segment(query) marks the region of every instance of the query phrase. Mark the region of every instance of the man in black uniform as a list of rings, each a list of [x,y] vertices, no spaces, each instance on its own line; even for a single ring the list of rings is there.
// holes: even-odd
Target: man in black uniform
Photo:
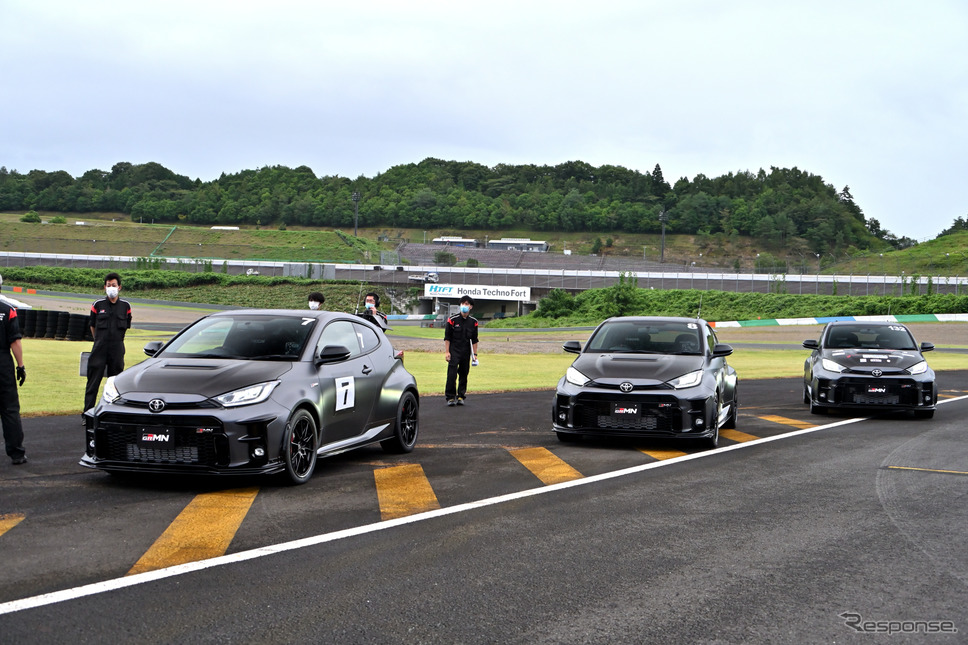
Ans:
[[[460,312],[450,317],[446,323],[444,336],[445,350],[445,360],[448,364],[445,389],[445,396],[448,406],[463,405],[466,397],[468,372],[473,360],[476,364],[478,340],[478,321],[469,314],[473,306],[473,299],[467,294],[460,299]]]
[[[0,301],[0,421],[2,428],[6,453],[12,460],[13,465],[20,465],[27,462],[23,445],[23,431],[20,416],[20,407],[17,383],[22,387],[26,379],[26,372],[23,360],[20,326],[17,317],[17,310]],[[15,369],[11,354],[17,363]]]
[[[85,394],[84,411],[91,409],[96,405],[102,377],[118,375],[124,368],[124,339],[126,331],[131,327],[132,317],[130,303],[119,298],[121,287],[121,278],[119,274],[112,272],[105,277],[105,286],[106,298],[96,301],[91,308],[89,323],[94,340],[87,367],[87,382]]]

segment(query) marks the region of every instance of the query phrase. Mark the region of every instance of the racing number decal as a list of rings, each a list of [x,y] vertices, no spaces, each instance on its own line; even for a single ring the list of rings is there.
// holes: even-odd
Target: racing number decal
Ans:
[[[352,409],[355,405],[355,377],[349,375],[348,377],[335,378],[336,394],[335,410],[338,411],[346,409]]]

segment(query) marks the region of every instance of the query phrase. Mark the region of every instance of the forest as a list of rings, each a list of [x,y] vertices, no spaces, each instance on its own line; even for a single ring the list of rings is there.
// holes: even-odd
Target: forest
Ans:
[[[395,166],[371,178],[317,177],[310,168],[275,166],[222,175],[209,183],[179,175],[157,163],[116,163],[110,171],[90,170],[77,178],[64,171],[32,170],[24,174],[0,166],[0,211],[42,211],[67,213],[120,212],[133,220],[201,225],[297,226],[344,228],[355,226],[439,229],[466,229],[650,233],[689,234],[710,238],[748,236],[779,246],[812,252],[841,251],[873,251],[904,248],[916,242],[883,230],[876,219],[866,217],[846,186],[839,191],[819,176],[793,167],[731,173],[712,178],[701,175],[668,183],[658,163],[650,174],[611,165],[596,167],[577,160],[553,166],[480,164],[427,158],[419,163]]]

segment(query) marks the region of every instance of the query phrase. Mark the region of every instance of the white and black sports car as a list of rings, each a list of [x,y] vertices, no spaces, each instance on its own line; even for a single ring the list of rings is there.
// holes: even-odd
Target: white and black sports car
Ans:
[[[571,441],[583,435],[662,438],[698,440],[709,447],[718,446],[719,428],[734,428],[738,412],[737,373],[725,360],[733,351],[729,345],[719,343],[711,325],[700,319],[653,317],[615,317],[600,323],[583,349],[578,341],[569,341],[562,347],[565,351],[579,354],[558,384],[552,408],[553,427],[560,441]]]
[[[310,479],[318,456],[334,454],[376,442],[389,452],[411,452],[417,439],[419,396],[414,377],[404,367],[401,353],[395,351],[381,330],[359,317],[334,312],[282,310],[232,310],[203,317],[166,343],[152,342],[144,346],[149,359],[107,380],[100,404],[86,412],[86,450],[80,465],[117,472],[283,474],[295,485]]]
[[[891,411],[911,410],[918,417],[933,417],[937,400],[935,374],[921,354],[934,349],[934,344],[927,342],[918,345],[910,331],[903,324],[892,322],[833,321],[824,327],[819,341],[811,339],[803,341],[803,347],[812,350],[804,365],[803,402],[809,404],[811,413],[823,414],[830,408],[846,408]]]

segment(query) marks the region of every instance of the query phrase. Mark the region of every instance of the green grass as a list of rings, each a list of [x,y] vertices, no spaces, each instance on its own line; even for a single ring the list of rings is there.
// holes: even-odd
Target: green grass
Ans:
[[[90,349],[91,343],[27,338],[23,342],[28,377],[24,387],[20,389],[21,413],[23,417],[80,414],[83,401],[86,378],[79,376],[80,353]],[[471,369],[469,380],[469,395],[484,393],[533,390],[548,390],[549,399],[558,380],[576,356],[569,354],[487,354],[481,347],[480,366]],[[735,352],[729,360],[739,374],[740,380],[801,377],[806,350],[773,350],[765,342],[763,349],[745,349]],[[416,378],[421,396],[439,396],[443,393],[446,368],[442,353],[408,351],[405,355],[405,366]],[[166,340],[171,334],[131,329],[126,336],[126,367],[144,360],[143,345],[150,340]],[[964,355],[958,354],[932,353],[927,356],[929,364],[937,371],[966,369]],[[426,330],[434,333],[433,338],[439,337],[439,330]]]

